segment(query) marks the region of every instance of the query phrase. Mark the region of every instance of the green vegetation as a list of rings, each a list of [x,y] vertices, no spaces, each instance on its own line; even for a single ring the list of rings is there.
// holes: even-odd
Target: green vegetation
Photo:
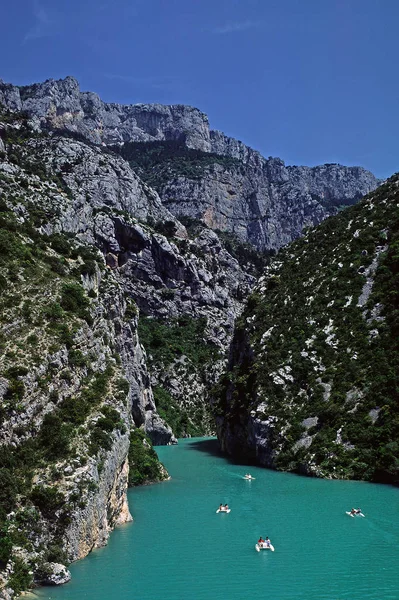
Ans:
[[[129,486],[135,486],[162,480],[166,478],[166,472],[159,461],[156,453],[148,437],[141,429],[133,429],[130,435],[129,460]]]
[[[251,245],[238,239],[234,234],[217,230],[216,231],[225,248],[239,263],[242,268],[256,276],[260,276],[263,272],[265,268],[270,262],[270,258],[274,256],[276,251],[270,250],[262,252],[258,251]]]
[[[212,169],[215,164],[221,165],[227,169],[234,167],[245,168],[240,161],[231,157],[189,148],[182,141],[157,141],[155,142],[125,142],[122,147],[117,146],[111,147],[114,151],[120,153],[131,165],[133,169],[137,171],[141,178],[154,188],[160,189],[165,182],[181,176],[191,179],[198,179],[202,177],[205,170]]]
[[[302,472],[310,467],[321,475],[394,482],[399,480],[399,350],[398,346],[399,318],[399,214],[397,206],[399,195],[396,176],[362,202],[327,220],[281,252],[248,301],[246,310],[237,323],[231,368],[220,384],[216,412],[226,416],[226,426],[238,425],[250,410],[263,420],[273,416],[278,424],[269,429],[270,446],[275,452],[274,461],[277,468]],[[306,432],[312,437],[310,447],[294,445],[306,434],[302,422],[307,418],[318,416],[317,424]],[[358,304],[368,277],[374,283],[367,288],[371,295]],[[388,252],[382,251],[388,243]]]
[[[246,242],[242,242],[237,236],[232,233],[219,230],[215,230],[224,247],[230,254],[234,258],[238,261],[242,269],[255,276],[259,276],[270,262],[270,258],[276,254],[274,250],[262,252],[258,251],[252,246]],[[182,215],[177,215],[180,222],[185,226],[190,238],[195,239],[206,226],[203,222],[195,218]],[[174,240],[179,246],[181,250],[184,254],[187,244],[186,240]],[[198,254],[201,258],[205,258],[203,253],[199,254],[198,250],[191,246],[189,251]],[[168,237],[166,232],[156,229]],[[153,226],[156,228],[157,224]]]
[[[312,199],[317,201],[323,206],[332,214],[341,211],[350,206],[358,202],[363,196],[359,193],[352,198],[347,200],[343,199],[339,199],[339,200],[328,197],[327,198],[318,196],[317,194],[311,193]]]
[[[183,377],[193,373],[202,378],[206,386],[205,366],[210,365],[219,358],[219,351],[217,347],[207,340],[205,334],[206,322],[205,318],[194,319],[186,315],[173,319],[165,320],[147,317],[140,318],[138,328],[140,340],[146,349],[149,367],[156,370],[167,371],[168,367],[173,365],[173,371]],[[160,415],[171,427],[175,435],[179,437],[202,435],[210,429],[212,419],[209,408],[203,398],[187,402],[183,399],[178,401],[162,386],[158,386],[153,389],[157,409]]]
[[[209,415],[205,407],[202,409],[193,407],[189,412],[179,405],[173,398],[169,392],[159,385],[153,388],[154,397],[158,413],[168,424],[172,428],[173,432],[176,437],[195,436],[202,436],[205,426],[209,420]]]
[[[95,248],[82,245],[73,235],[61,233],[43,235],[37,228],[52,223],[57,215],[47,194],[60,192],[49,179],[44,168],[35,170],[34,153],[25,151],[24,120],[20,132],[7,130],[8,157],[24,169],[24,175],[0,177],[0,323],[3,331],[0,335],[0,376],[8,385],[0,404],[0,421],[11,423],[26,411],[27,397],[35,402],[35,418],[26,425],[7,427],[20,442],[0,446],[0,567],[11,561],[13,569],[9,584],[17,594],[30,586],[35,565],[21,560],[12,550],[18,546],[29,552],[39,551],[42,560],[67,562],[62,546],[65,527],[70,521],[73,507],[82,504],[80,497],[71,496],[69,502],[56,485],[67,462],[85,459],[85,455],[102,453],[109,448],[115,431],[125,432],[125,426],[118,411],[107,404],[111,399],[124,402],[130,386],[120,376],[121,370],[112,362],[101,372],[96,371],[91,354],[76,339],[92,322],[92,313],[97,304],[96,294],[87,294],[81,283],[83,277],[91,276],[103,268],[99,253]],[[52,540],[47,548],[36,547],[45,526],[47,521]],[[50,356],[67,348],[68,367]],[[75,392],[65,396],[66,384]],[[35,194],[35,203],[29,200],[33,189]],[[46,412],[40,427],[40,413]],[[41,182],[30,176],[39,175]],[[56,388],[64,389],[60,395]]]
[[[206,324],[206,318],[194,319],[186,315],[184,315],[178,318],[165,320],[148,317],[144,317],[139,320],[139,326],[138,330],[140,339],[149,354],[149,360],[150,364],[157,363],[161,363],[166,366],[172,363],[175,359],[184,355],[188,357],[194,366],[199,366],[216,358],[218,354],[218,348],[211,343],[204,340],[204,335]]]
[[[9,586],[13,589],[16,595],[18,595],[23,591],[28,589],[32,587],[33,579],[31,573],[31,567],[24,561],[18,557],[14,557],[14,570],[8,582]]]

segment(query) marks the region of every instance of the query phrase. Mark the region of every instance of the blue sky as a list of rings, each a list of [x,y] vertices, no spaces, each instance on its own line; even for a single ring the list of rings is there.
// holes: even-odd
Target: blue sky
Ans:
[[[212,128],[219,129],[259,150],[266,156],[279,156],[289,164],[313,165],[328,162],[365,166],[381,178],[399,170],[399,119],[398,34],[399,0],[21,0],[3,3],[0,43],[0,78],[20,85],[74,74],[83,89],[97,92],[104,100],[125,103],[147,102],[182,103],[196,106],[208,114]]]

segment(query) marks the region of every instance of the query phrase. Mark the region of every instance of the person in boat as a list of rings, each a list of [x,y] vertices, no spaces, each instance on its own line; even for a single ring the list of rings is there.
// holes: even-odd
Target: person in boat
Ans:
[[[351,515],[353,515],[357,514],[357,510],[353,508],[352,508],[350,512]]]
[[[362,512],[360,508],[356,509],[355,508],[355,513],[358,514],[360,514]]]
[[[220,504],[219,509],[219,511],[222,511],[223,509],[223,504]]]
[[[258,544],[261,545],[266,541],[262,538],[262,537],[261,535],[258,541]]]
[[[271,543],[270,539],[266,536],[266,540],[265,538],[264,542],[268,548],[269,546],[270,548]]]
[[[227,511],[229,508],[228,504],[225,504],[223,508],[223,509]]]

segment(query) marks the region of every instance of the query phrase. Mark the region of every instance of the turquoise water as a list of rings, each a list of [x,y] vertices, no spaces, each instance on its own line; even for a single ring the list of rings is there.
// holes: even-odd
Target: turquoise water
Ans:
[[[129,502],[135,521],[119,528],[112,534],[107,548],[96,550],[84,560],[71,565],[72,582],[60,588],[45,588],[37,593],[42,598],[60,600],[240,600],[253,597],[277,600],[399,600],[399,490],[393,487],[356,482],[325,481],[232,464],[216,453],[217,444],[215,440],[193,439],[180,441],[178,446],[160,447],[156,450],[172,476],[170,481],[129,491]],[[276,552],[256,552],[254,546],[260,535],[271,537]],[[344,513],[353,506],[360,506],[367,518],[351,518]],[[216,514],[215,510],[221,502],[230,504],[231,514]],[[246,481],[241,478],[249,469],[256,481]]]

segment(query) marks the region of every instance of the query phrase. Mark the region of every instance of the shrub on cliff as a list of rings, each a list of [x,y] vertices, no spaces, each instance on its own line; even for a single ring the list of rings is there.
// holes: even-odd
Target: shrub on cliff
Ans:
[[[148,436],[140,429],[133,429],[131,432],[128,458],[129,460],[129,486],[134,486],[161,480],[165,478],[165,471],[158,459],[157,455],[153,448]]]

